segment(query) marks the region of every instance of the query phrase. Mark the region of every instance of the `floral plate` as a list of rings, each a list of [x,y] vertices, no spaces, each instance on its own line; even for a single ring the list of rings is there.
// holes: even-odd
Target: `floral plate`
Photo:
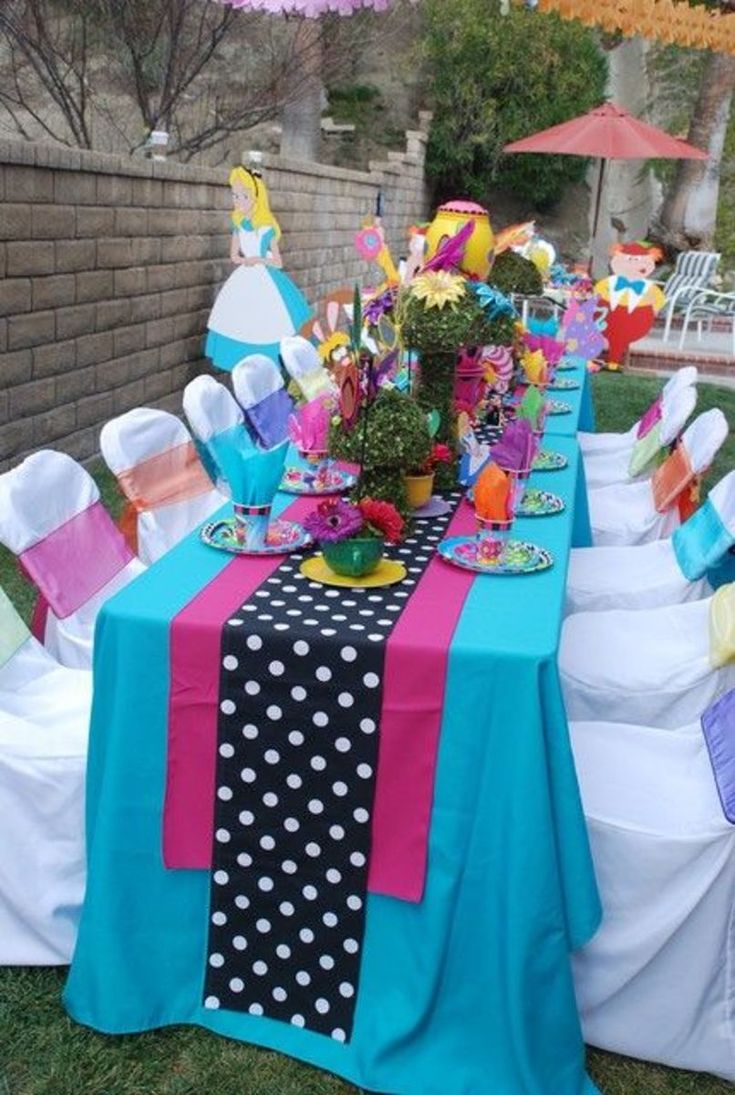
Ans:
[[[438,551],[444,560],[456,566],[480,573],[498,575],[518,575],[535,573],[547,569],[553,565],[553,556],[548,550],[532,543],[518,540],[510,540],[505,543],[499,555],[494,558],[488,556],[481,550],[482,540],[477,537],[460,536],[446,539],[438,545]]]
[[[580,382],[571,378],[558,377],[550,385],[549,383],[547,390],[572,390],[579,389],[580,385]]]
[[[356,482],[355,476],[341,469],[334,467],[329,468],[323,477],[317,478],[313,472],[301,467],[291,467],[286,469],[280,487],[283,492],[301,495],[322,495],[340,493],[350,489]]]
[[[237,538],[237,520],[233,517],[208,523],[202,527],[200,534],[202,541],[213,548],[235,554],[254,555],[268,555],[285,554],[311,544],[311,537],[301,525],[296,522],[278,518],[269,525],[265,545],[259,549],[246,548]]]
[[[516,517],[533,517],[557,514],[565,510],[565,504],[562,498],[555,494],[535,488],[527,488],[516,510]]]
[[[547,415],[561,415],[571,413],[572,409],[571,405],[560,400],[552,399],[546,400],[546,411]]]
[[[531,469],[536,472],[542,472],[560,470],[568,466],[568,460],[566,456],[560,453],[549,450],[540,450],[535,458]]]
[[[573,370],[577,368],[577,363],[572,360],[562,359],[555,367],[557,372],[562,371],[568,371]]]

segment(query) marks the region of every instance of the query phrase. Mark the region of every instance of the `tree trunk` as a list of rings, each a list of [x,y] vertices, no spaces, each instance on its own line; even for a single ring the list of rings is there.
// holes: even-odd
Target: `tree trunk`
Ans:
[[[675,180],[664,204],[661,218],[662,238],[665,243],[679,250],[694,248],[706,250],[712,248],[716,224],[721,162],[735,83],[735,56],[710,52],[707,58],[688,135],[689,142],[708,152],[709,161],[681,160],[678,166]]]
[[[321,147],[321,115],[324,90],[322,80],[323,58],[323,44],[320,20],[303,18],[300,22],[297,34],[297,53],[301,72],[297,74],[294,94],[284,108],[281,117],[282,131],[280,149],[282,155],[294,159],[312,161],[318,161]]]

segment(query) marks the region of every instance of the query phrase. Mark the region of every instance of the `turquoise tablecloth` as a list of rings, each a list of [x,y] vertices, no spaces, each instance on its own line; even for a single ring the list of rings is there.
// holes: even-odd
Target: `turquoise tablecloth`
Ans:
[[[568,357],[567,362],[574,362],[575,370],[563,370],[557,374],[559,378],[573,379],[580,382],[580,387],[574,390],[548,391],[547,396],[570,405],[573,410],[569,414],[548,416],[546,422],[546,434],[574,437],[578,431],[595,432],[595,419],[590,377],[584,359]]]
[[[354,1034],[350,1045],[267,1019],[202,1008],[202,992],[207,934],[209,877],[205,871],[166,871],[162,865],[161,838],[167,723],[169,627],[172,618],[222,566],[225,560],[192,536],[113,599],[100,614],[95,647],[95,683],[88,780],[88,889],[77,948],[65,993],[65,1006],[76,1020],[108,1033],[128,1033],[177,1023],[196,1023],[226,1036],[268,1046],[336,1072],[364,1088],[394,1095],[589,1095],[596,1090],[584,1073],[583,1050],[568,956],[595,932],[600,912],[569,742],[556,663],[568,555],[575,516],[577,542],[585,540],[585,511],[574,505],[575,490],[583,489],[576,441],[559,436],[552,443],[571,460],[565,471],[536,476],[536,484],[559,492],[569,504],[565,515],[518,521],[515,532],[550,547],[557,564],[546,573],[519,579],[477,578],[469,594],[450,651],[425,897],[420,906],[371,894]]]

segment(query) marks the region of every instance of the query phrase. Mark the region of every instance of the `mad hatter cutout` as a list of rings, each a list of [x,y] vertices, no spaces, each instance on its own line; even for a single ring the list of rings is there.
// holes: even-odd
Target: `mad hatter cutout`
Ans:
[[[613,275],[599,281],[594,288],[607,313],[605,334],[608,345],[607,368],[618,369],[623,363],[630,344],[644,337],[652,327],[657,314],[664,307],[665,299],[663,292],[650,278],[661,255],[660,250],[644,242],[617,244],[612,248],[610,265]]]

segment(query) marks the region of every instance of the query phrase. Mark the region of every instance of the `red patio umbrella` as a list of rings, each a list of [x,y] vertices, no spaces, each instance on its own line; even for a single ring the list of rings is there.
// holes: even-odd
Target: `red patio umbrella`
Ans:
[[[608,159],[646,159],[655,158],[678,159],[708,159],[708,153],[636,118],[615,103],[605,103],[586,114],[506,145],[504,149],[505,153],[539,153],[576,155],[600,159],[592,236],[592,240],[596,239],[605,166]]]

